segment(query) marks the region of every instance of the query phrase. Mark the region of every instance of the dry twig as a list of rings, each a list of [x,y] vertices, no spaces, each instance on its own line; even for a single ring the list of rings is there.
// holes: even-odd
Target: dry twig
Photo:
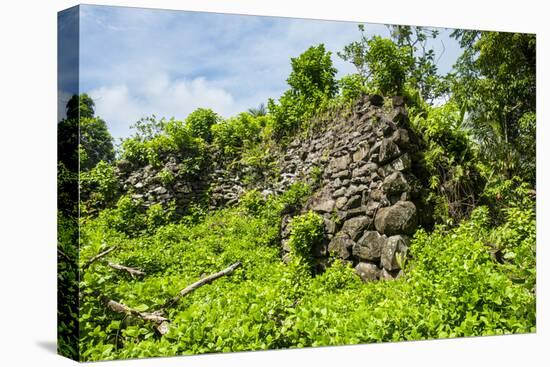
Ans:
[[[83,270],[87,269],[88,267],[101,258],[105,256],[115,250],[117,248],[116,246],[114,247],[108,248],[108,249],[96,255],[86,262],[83,267]]]
[[[134,278],[137,276],[143,276],[146,274],[142,270],[114,263],[110,262],[108,262],[108,266],[116,270],[124,271],[128,273]]]
[[[205,277],[181,290],[176,296],[172,298],[160,309],[151,313],[143,312],[133,309],[125,305],[105,297],[102,297],[106,307],[113,311],[142,319],[142,320],[152,322],[156,330],[161,336],[169,332],[169,320],[164,316],[167,308],[175,304],[183,297],[189,294],[195,290],[223,276],[230,274],[242,264],[238,262],[223,270]],[[112,268],[114,264],[109,263]]]

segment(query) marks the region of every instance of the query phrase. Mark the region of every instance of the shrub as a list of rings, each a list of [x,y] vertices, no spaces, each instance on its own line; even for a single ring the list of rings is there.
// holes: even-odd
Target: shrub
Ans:
[[[285,213],[292,213],[298,211],[303,205],[305,201],[312,191],[311,186],[303,182],[298,181],[290,186],[289,189],[279,196],[275,196],[271,197],[268,201],[268,206],[274,207],[278,215]]]
[[[172,119],[167,121],[163,119],[157,121],[154,116],[138,121],[134,127],[136,131],[135,135],[123,141],[121,146],[122,150],[121,158],[128,160],[137,166],[151,165],[155,167],[160,168],[169,156],[178,157],[183,165],[182,175],[187,175],[192,176],[196,175],[201,171],[205,153],[206,147],[204,140],[199,137],[195,137],[189,127],[181,121]],[[199,118],[196,116],[191,119]]]
[[[204,202],[195,202],[188,205],[188,206],[185,210],[185,215],[182,217],[181,222],[190,225],[195,225],[203,221],[207,217],[208,213],[208,209]]]
[[[337,71],[333,66],[330,52],[326,52],[324,45],[320,45],[311,47],[298,57],[291,59],[292,71],[287,80],[290,87],[279,99],[278,104],[270,98],[268,102],[268,110],[273,116],[273,130],[274,136],[278,140],[300,129],[304,121],[312,117],[328,99],[334,97],[338,89],[335,77]]]
[[[150,232],[154,232],[158,228],[164,225],[168,224],[174,219],[175,215],[175,202],[171,201],[165,208],[162,204],[154,204],[149,206],[145,214],[146,216],[146,222],[147,228]]]
[[[214,112],[211,109],[199,108],[190,114],[189,114],[185,121],[185,123],[192,135],[192,136],[203,139],[207,142],[212,142],[212,136],[211,127],[218,123],[220,121],[220,117]]]
[[[111,209],[105,209],[100,214],[100,218],[105,221],[106,224],[116,230],[116,231],[130,235],[135,235],[137,234],[146,227],[146,218],[143,212],[143,204],[141,200],[134,200],[128,196],[121,196],[117,202],[115,207]]]
[[[432,107],[425,104],[412,106],[410,110],[412,116],[411,125],[421,138],[423,147],[421,154],[421,167],[427,171],[426,183],[428,193],[425,197],[435,209],[434,214],[436,222],[456,224],[468,216],[471,210],[477,205],[483,182],[476,161],[476,152],[471,140],[469,132],[463,125],[464,113],[455,102],[451,101],[437,107]]]
[[[324,227],[323,220],[321,216],[311,211],[307,213],[293,217],[290,223],[290,232],[289,245],[291,249],[291,253],[293,257],[299,258],[309,262],[312,256],[312,251],[314,247],[320,245],[324,238]]]
[[[148,149],[147,145],[142,142],[135,137],[126,139],[122,141],[121,146],[122,153],[121,158],[129,161],[135,164],[140,166],[145,165],[149,163],[148,158]]]
[[[367,82],[366,84],[384,95],[400,94],[403,92],[407,77],[414,65],[414,60],[409,46],[398,46],[391,40],[376,35],[368,39],[364,33],[364,28],[361,24],[359,28],[362,34],[361,40],[353,42],[345,46],[344,50],[337,54],[345,60],[349,61],[355,65],[360,75],[364,77]]]
[[[256,190],[250,190],[242,196],[239,201],[240,205],[251,215],[257,215],[261,213],[265,206],[266,200],[262,197],[261,193]]]
[[[217,124],[212,126],[212,132],[214,144],[223,151],[226,155],[233,155],[240,151],[245,147],[249,147],[259,142],[261,129],[265,124],[266,119],[264,116],[254,117],[248,113],[241,113],[235,117],[222,121]]]
[[[101,161],[89,171],[81,172],[80,176],[81,192],[81,200],[88,201],[91,206],[97,208],[111,205],[119,194],[120,189],[120,185],[113,166],[105,161]]]
[[[171,137],[163,134],[164,135],[158,135],[149,140],[141,141],[135,137],[128,138],[122,142],[122,158],[127,160],[139,166],[143,166],[148,164],[156,167],[160,167],[163,160],[170,154],[178,153],[179,148]]]
[[[367,93],[369,89],[365,88],[366,80],[362,75],[358,74],[350,74],[342,77],[338,82],[340,89],[341,96],[347,101],[354,101],[363,93]]]
[[[534,210],[535,201],[534,200],[535,192],[533,188],[519,177],[515,176],[510,179],[504,179],[498,175],[492,175],[489,179],[483,192],[482,197],[485,203],[491,207],[497,225],[502,223],[506,218],[506,211],[508,207],[517,208],[521,210]]]

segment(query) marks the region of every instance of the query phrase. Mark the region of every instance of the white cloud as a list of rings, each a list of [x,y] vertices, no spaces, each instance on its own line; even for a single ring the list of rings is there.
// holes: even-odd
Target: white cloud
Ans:
[[[96,105],[96,114],[109,123],[110,130],[115,138],[128,136],[130,132],[130,126],[142,117],[153,115],[160,117],[183,119],[191,112],[199,107],[210,108],[226,117],[237,112],[233,96],[224,89],[214,86],[207,80],[201,77],[190,80],[172,80],[164,73],[152,75],[142,79],[142,83],[135,87],[124,83],[101,87],[88,92],[94,100]]]
[[[88,5],[82,7],[80,54],[81,91],[103,100],[96,101],[97,111],[106,121],[114,136],[128,136],[130,125],[144,115],[171,116],[182,119],[196,107],[209,107],[226,117],[266,102],[268,98],[277,98],[287,89],[286,80],[291,70],[289,58],[298,56],[310,46],[323,43],[332,54],[333,63],[339,71],[337,78],[354,71],[354,66],[335,55],[347,44],[359,38],[358,23],[190,12],[94,6]],[[388,34],[387,28],[381,24],[370,24],[365,27],[368,34]],[[444,58],[454,53],[449,49]]]
[[[286,79],[290,71],[290,58],[299,55],[309,46],[323,42],[335,53],[358,35],[356,24],[292,19],[212,14],[85,6],[81,32],[81,84],[83,92],[88,92],[96,101],[96,112],[106,121],[114,137],[128,136],[129,126],[141,117],[152,114],[182,119],[196,107],[208,107],[227,117],[266,102],[269,97],[278,98],[287,87]],[[333,53],[333,59],[342,74],[351,71],[351,65],[345,65]]]

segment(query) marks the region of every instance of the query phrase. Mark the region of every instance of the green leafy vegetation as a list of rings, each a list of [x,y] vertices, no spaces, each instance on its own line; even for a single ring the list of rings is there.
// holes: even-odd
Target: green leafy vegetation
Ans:
[[[479,146],[480,158],[485,162],[492,162],[490,167],[509,179],[516,175],[522,177],[531,184],[535,184],[536,128],[536,38],[534,34],[528,34],[469,31],[458,30],[453,33],[466,50],[457,63],[457,70],[452,83],[453,97],[469,111],[468,122]]]
[[[337,70],[333,66],[330,52],[326,51],[324,45],[320,45],[311,47],[298,57],[291,59],[292,71],[287,80],[290,87],[279,99],[277,104],[272,98],[268,102],[268,109],[273,118],[273,133],[276,139],[280,139],[305,127],[306,122],[318,112],[328,100],[336,95],[338,89],[335,77]]]
[[[369,37],[361,26],[359,39],[337,54],[357,67],[357,72],[337,79],[331,53],[320,43],[290,60],[289,89],[278,98],[227,119],[201,107],[182,120],[147,117],[135,123],[133,135],[123,140],[116,155],[105,122],[95,115],[93,101],[86,95],[72,97],[67,106],[67,118],[60,122],[58,175],[60,232],[58,246],[60,294],[68,302],[60,308],[60,347],[67,354],[78,357],[73,333],[80,321],[78,340],[82,360],[95,360],[424,339],[531,332],[536,331],[535,100],[535,35],[457,30],[454,34],[464,51],[451,74],[440,75],[436,66],[437,56],[427,43],[438,31],[420,27],[391,26],[389,38]],[[198,182],[214,157],[241,174],[244,184],[267,182],[278,175],[274,152],[296,136],[321,127],[315,123],[330,109],[345,108],[366,94],[403,95],[410,126],[421,146],[413,168],[423,183],[418,196],[433,210],[431,225],[418,229],[412,238],[402,277],[392,281],[362,282],[348,262],[331,258],[324,272],[315,272],[311,252],[325,239],[323,218],[312,212],[300,212],[307,200],[322,182],[323,167],[312,166],[307,183],[298,182],[282,193],[248,190],[233,207],[212,210],[203,202],[193,202],[183,209],[174,202],[149,204],[121,185],[119,167],[128,166],[129,171],[151,169],[162,187],[172,187],[183,181]],[[152,323],[105,307],[106,299],[124,304],[137,312],[156,312],[185,287],[238,261],[243,264],[231,274],[197,289],[163,312],[170,323],[170,330],[161,337]],[[282,262],[280,228],[282,219],[292,212],[289,227],[290,262]],[[112,263],[141,270],[142,276],[112,269]],[[179,171],[167,169],[166,162],[177,162]],[[108,255],[90,263],[93,258],[108,249]],[[80,187],[81,203],[75,202]]]
[[[214,143],[225,154],[231,156],[245,149],[254,147],[260,141],[262,129],[266,127],[269,119],[263,115],[256,115],[253,113],[242,113],[237,116],[223,121],[211,127]]]
[[[507,219],[501,226],[493,227],[487,207],[477,207],[469,220],[450,230],[439,228],[430,233],[423,230],[417,232],[411,245],[412,260],[407,265],[406,276],[398,280],[363,284],[349,266],[338,260],[322,274],[314,275],[309,271],[306,259],[311,246],[319,239],[320,217],[310,212],[295,218],[292,225],[292,247],[297,260],[286,265],[281,262],[277,245],[278,220],[280,209],[300,199],[299,188],[295,192],[265,201],[256,194],[249,194],[240,207],[216,211],[197,224],[153,224],[148,233],[133,238],[115,228],[110,217],[102,216],[84,223],[82,236],[81,261],[85,261],[109,246],[119,246],[108,260],[141,268],[148,275],[138,280],[123,274],[113,273],[104,263],[98,262],[85,272],[81,285],[83,289],[81,344],[85,360],[109,359],[313,346],[529,332],[535,331],[534,261],[535,257],[534,208],[506,208]],[[167,335],[159,338],[147,322],[108,311],[93,290],[101,289],[101,293],[141,311],[155,310],[176,293],[205,274],[216,272],[237,260],[244,264],[232,275],[219,280],[190,294],[168,313],[172,327]],[[121,202],[115,215],[121,223],[128,221],[127,203]],[[493,260],[489,249],[493,245],[505,251],[503,264]]]
[[[104,161],[99,161],[91,170],[82,172],[80,177],[81,193],[81,201],[86,204],[85,208],[101,208],[111,206],[118,196],[120,192],[120,185],[113,166]]]
[[[324,236],[324,228],[322,216],[311,211],[308,212],[308,213],[294,217],[291,222],[290,237],[289,243],[291,250],[291,254],[298,259],[310,263],[313,247],[321,244]]]
[[[413,60],[407,47],[400,47],[390,40],[377,36],[367,39],[363,34],[361,42],[355,42],[345,47],[342,57],[351,62],[356,66],[361,75],[365,77],[370,76],[369,83],[374,90],[386,95],[389,94],[402,94],[407,72],[412,68]]]
[[[172,119],[168,120],[163,119],[157,120],[154,116],[140,120],[134,127],[136,131],[135,135],[123,141],[121,148],[121,157],[137,167],[148,165],[159,167],[171,156],[180,155],[184,157],[184,163],[183,174],[192,176],[197,174],[201,171],[206,145],[205,138],[210,139],[210,135],[204,135],[203,123],[210,127],[208,119],[216,116],[207,110],[197,110],[195,115],[189,121],[184,122]],[[203,116],[206,120],[202,121]]]
[[[192,136],[203,139],[208,142],[212,141],[212,136],[211,127],[219,121],[220,117],[216,113],[209,109],[199,108],[191,113],[186,119],[186,126],[189,130]]]

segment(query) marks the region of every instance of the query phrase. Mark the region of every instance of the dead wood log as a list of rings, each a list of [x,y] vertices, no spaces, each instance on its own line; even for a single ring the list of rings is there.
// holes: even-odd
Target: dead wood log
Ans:
[[[86,269],[95,262],[113,251],[117,248],[116,246],[114,247],[108,248],[108,249],[101,252],[93,257],[84,264],[83,269],[84,270]]]
[[[153,313],[142,312],[129,307],[113,300],[108,299],[104,297],[104,302],[107,308],[115,312],[119,313],[123,313],[127,315],[136,317],[146,321],[152,322],[156,324],[159,324],[163,322],[168,321],[168,319],[162,316],[159,311],[151,312]]]
[[[108,266],[116,270],[124,271],[128,273],[134,278],[137,276],[143,276],[146,274],[142,270],[114,263],[110,262],[108,262]]]
[[[118,302],[102,297],[106,307],[115,312],[122,313],[148,321],[153,323],[156,331],[162,336],[169,332],[170,323],[169,319],[164,316],[167,308],[175,304],[183,297],[197,289],[223,276],[231,274],[237,268],[242,265],[240,261],[221,271],[207,276],[181,290],[176,296],[172,298],[160,309],[151,313],[141,312]]]
[[[217,279],[223,276],[230,274],[242,264],[241,262],[236,262],[227,268],[219,272],[210,275],[205,277],[194,283],[181,290],[176,296],[167,301],[161,309],[168,308],[176,303],[182,298],[202,286],[208,284]]]
[[[236,262],[227,268],[219,272],[210,275],[205,277],[181,290],[176,296],[172,298],[164,304],[162,308],[158,311],[160,315],[164,314],[166,309],[176,303],[182,298],[197,289],[212,282],[217,279],[223,276],[231,274],[235,270],[243,264],[240,262]],[[165,320],[156,325],[155,329],[161,336],[166,334],[169,330],[170,325],[169,320]]]

